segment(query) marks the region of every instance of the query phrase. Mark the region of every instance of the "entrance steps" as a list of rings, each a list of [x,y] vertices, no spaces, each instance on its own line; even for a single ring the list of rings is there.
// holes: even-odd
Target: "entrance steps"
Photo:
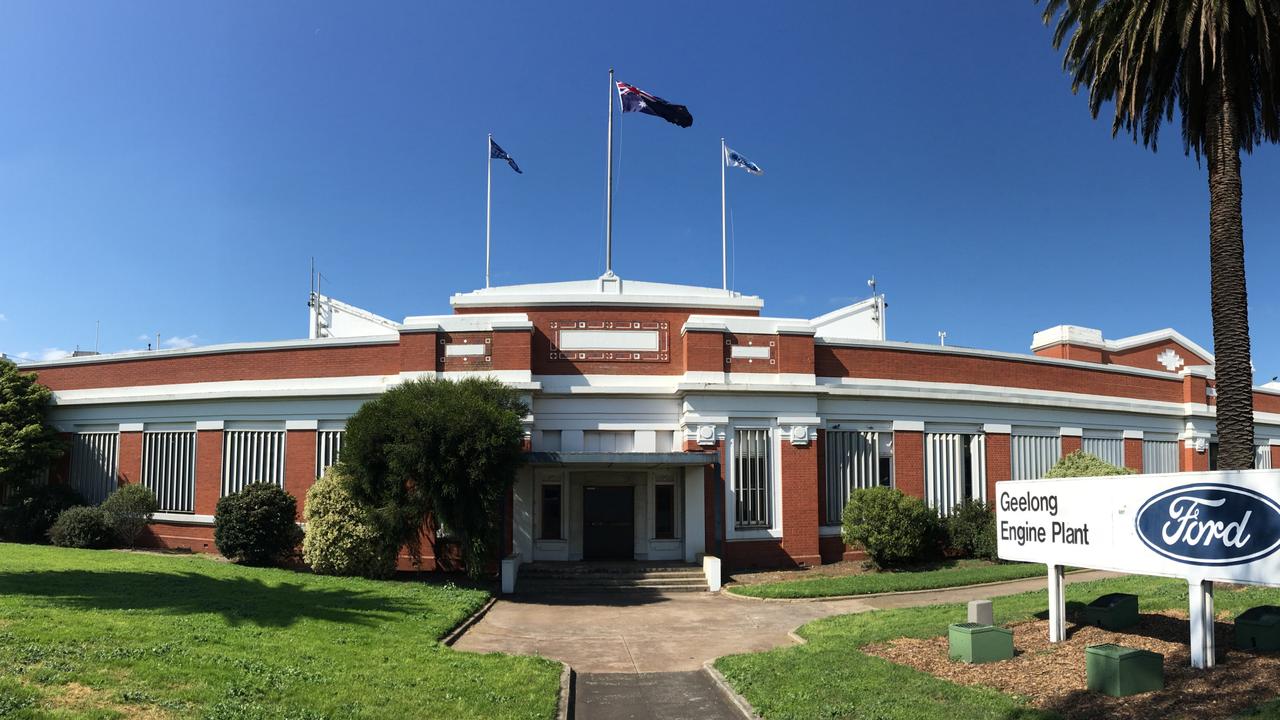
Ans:
[[[707,592],[708,586],[702,568],[691,564],[631,561],[613,562],[538,562],[520,565],[515,592],[527,594],[657,593],[684,592]]]

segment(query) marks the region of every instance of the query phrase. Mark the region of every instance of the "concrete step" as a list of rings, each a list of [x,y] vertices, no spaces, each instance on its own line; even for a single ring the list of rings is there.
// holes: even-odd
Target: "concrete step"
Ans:
[[[686,578],[704,578],[704,573],[699,569],[677,570],[638,570],[627,572],[606,572],[592,573],[576,571],[533,569],[521,567],[519,571],[519,577],[555,578],[560,579],[594,578],[613,579],[642,579],[665,578],[677,579]]]
[[[682,563],[534,563],[520,566],[516,590],[523,593],[563,593],[580,594],[602,592],[695,592],[707,590],[706,580],[700,567]]]
[[[520,594],[623,594],[627,593],[640,594],[652,594],[682,592],[707,592],[708,588],[705,582],[697,584],[664,584],[640,586],[626,585],[597,585],[567,586],[555,584],[517,582],[516,592]]]

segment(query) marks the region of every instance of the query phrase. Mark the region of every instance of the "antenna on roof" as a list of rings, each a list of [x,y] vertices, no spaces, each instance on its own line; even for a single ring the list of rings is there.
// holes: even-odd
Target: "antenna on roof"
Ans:
[[[873,320],[879,329],[880,341],[886,340],[886,330],[884,320],[884,312],[885,304],[883,294],[877,294],[877,282],[874,275],[867,280],[867,285],[871,290],[872,298],[875,302]]]
[[[947,332],[945,331],[938,331],[937,335],[938,335],[940,342],[940,346],[945,346],[946,342]]]
[[[95,343],[94,352],[98,353],[100,349],[100,331],[101,321],[96,319],[95,324],[96,324],[95,331]]]

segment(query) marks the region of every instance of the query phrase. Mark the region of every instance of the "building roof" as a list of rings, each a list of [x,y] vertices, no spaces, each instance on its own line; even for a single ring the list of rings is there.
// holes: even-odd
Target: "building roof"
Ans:
[[[449,301],[454,308],[523,307],[529,306],[618,305],[633,305],[746,310],[760,310],[765,302],[759,297],[723,289],[622,279],[615,275],[605,275],[594,279],[491,287],[453,295]]]

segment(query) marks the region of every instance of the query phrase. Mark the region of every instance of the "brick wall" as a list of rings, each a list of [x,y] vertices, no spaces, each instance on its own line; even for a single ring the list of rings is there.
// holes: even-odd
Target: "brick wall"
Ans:
[[[194,513],[200,515],[213,515],[221,490],[221,470],[223,435],[222,430],[202,430],[197,432],[196,453]]]
[[[314,484],[316,477],[317,430],[287,430],[285,461],[284,487],[297,501],[297,517],[301,521],[304,509],[307,490]]]
[[[143,432],[119,432],[118,461],[118,480],[120,485],[141,483],[143,444]]]
[[[1143,440],[1139,438],[1126,438],[1124,441],[1124,457],[1125,467],[1133,470],[1138,473],[1143,473]]]
[[[818,545],[818,530],[820,523],[817,479],[817,447],[813,444],[798,446],[793,445],[784,438],[780,444],[782,512],[783,550],[794,564],[819,564],[821,560]]]
[[[1273,469],[1280,469],[1280,446],[1272,446],[1269,448],[1271,456],[1271,465]]]
[[[1209,470],[1209,453],[1207,449],[1203,452],[1198,452],[1192,447],[1187,447],[1185,441],[1180,440],[1179,443],[1181,455],[1180,470],[1184,472],[1197,471],[1205,471]]]
[[[895,487],[905,494],[923,499],[925,495],[924,484],[924,460],[923,433],[915,431],[893,431],[894,442],[893,455]]]
[[[1082,438],[1079,436],[1061,436],[1061,453],[1064,457],[1070,453],[1078,451],[1082,449]]]
[[[996,503],[995,482],[1011,480],[1011,456],[1010,435],[1005,433],[988,433],[985,437],[986,452],[987,490],[988,503]]]

